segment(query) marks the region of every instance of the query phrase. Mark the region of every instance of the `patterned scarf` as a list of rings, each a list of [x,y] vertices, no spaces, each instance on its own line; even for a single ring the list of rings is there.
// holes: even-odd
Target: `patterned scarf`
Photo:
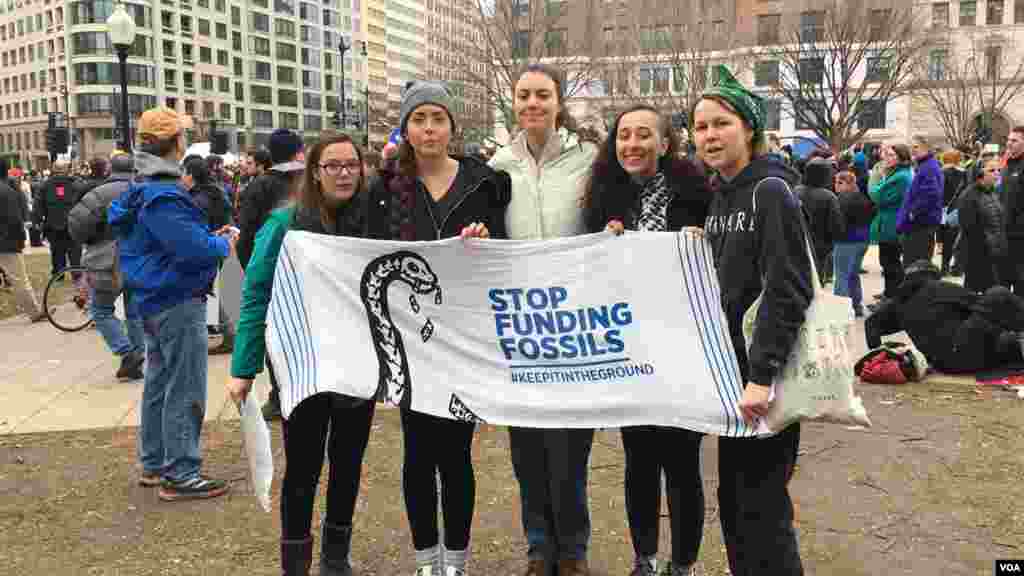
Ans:
[[[671,193],[667,185],[664,173],[660,171],[645,184],[639,196],[640,206],[640,213],[636,225],[637,231],[667,231],[668,227],[667,214],[668,205],[671,198]]]

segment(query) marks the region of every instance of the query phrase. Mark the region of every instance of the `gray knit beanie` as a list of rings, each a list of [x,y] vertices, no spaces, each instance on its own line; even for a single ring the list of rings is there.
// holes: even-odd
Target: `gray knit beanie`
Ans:
[[[455,122],[451,112],[452,98],[446,87],[442,83],[431,81],[413,81],[408,84],[402,96],[400,108],[400,131],[404,136],[409,117],[415,109],[424,104],[432,104],[444,108],[448,115],[454,133]]]

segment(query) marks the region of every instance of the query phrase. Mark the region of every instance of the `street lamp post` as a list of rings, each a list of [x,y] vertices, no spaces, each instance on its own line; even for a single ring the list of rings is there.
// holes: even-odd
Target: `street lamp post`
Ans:
[[[127,81],[127,61],[128,51],[134,43],[136,31],[134,19],[127,13],[123,2],[118,2],[117,6],[111,16],[107,19],[108,33],[117,53],[119,65],[121,92],[121,110],[120,115],[122,138],[122,149],[130,152],[132,148],[131,144]]]
[[[339,130],[343,130],[346,126],[345,93],[345,81],[344,58],[346,52],[351,49],[351,45],[347,43],[344,36],[340,36],[338,48],[340,53],[340,59],[339,63],[340,73],[340,97],[337,110],[334,119],[334,123]]]

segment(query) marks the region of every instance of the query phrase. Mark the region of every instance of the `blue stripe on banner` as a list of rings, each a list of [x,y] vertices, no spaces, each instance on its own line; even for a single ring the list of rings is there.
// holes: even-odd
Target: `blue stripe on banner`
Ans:
[[[724,311],[719,306],[718,339],[723,350],[732,350],[732,341],[731,336],[728,332],[727,322]],[[734,389],[742,396],[743,383],[735,353],[726,355],[726,362],[731,375]],[[701,242],[700,256],[706,269],[714,271],[713,257],[710,246],[707,242]],[[717,295],[721,293],[717,276],[714,272],[708,276],[712,293]],[[749,437],[756,436],[756,429],[745,422],[737,411],[738,416],[745,429],[744,436]]]
[[[287,247],[283,245],[282,252],[286,257],[286,284],[290,297],[288,301],[289,315],[293,317],[297,325],[297,336],[301,350],[304,356],[302,364],[302,389],[304,394],[303,399],[317,393],[316,375],[317,371],[317,363],[312,341],[310,323],[303,296],[302,286],[294,267],[293,261]]]
[[[293,269],[290,265],[290,256],[283,247],[278,259],[281,264],[281,281],[280,285],[282,297],[280,303],[279,312],[286,338],[287,337],[292,353],[287,360],[297,378],[292,382],[291,392],[293,407],[304,397],[306,385],[305,346],[302,340],[301,322],[297,315],[293,302],[297,296],[294,292],[289,278],[292,273]]]
[[[687,246],[687,258],[690,263],[706,273],[697,275],[700,285],[701,302],[709,320],[711,330],[708,335],[712,342],[723,376],[726,380],[725,387],[731,402],[729,407],[737,424],[735,435],[742,436],[747,430],[746,425],[738,409],[738,404],[742,394],[742,384],[729,369],[730,359],[734,360],[734,356],[730,356],[727,351],[731,350],[718,337],[724,325],[722,309],[720,305],[716,308],[710,304],[716,300],[720,293],[708,292],[716,288],[709,286],[710,280],[704,281],[715,273],[713,267],[708,267],[707,262],[701,259],[693,245],[698,242],[704,247],[704,241],[691,239]]]
[[[722,395],[722,388],[719,378],[717,363],[709,353],[706,332],[706,323],[703,310],[698,311],[694,301],[697,296],[688,276],[685,272],[689,269],[692,274],[693,270],[688,266],[683,254],[682,242],[686,239],[684,233],[680,232],[677,236],[677,251],[681,268],[684,287],[692,315],[697,322],[697,327],[705,360],[714,381],[716,388],[726,419],[726,425],[722,435],[731,436],[733,421],[730,408]]]
[[[287,387],[281,382],[281,390],[288,393],[290,405],[294,407],[294,391],[298,383],[297,374],[298,368],[294,361],[299,355],[293,337],[294,331],[289,329],[288,324],[283,306],[287,296],[284,292],[287,288],[285,278],[288,271],[285,263],[286,255],[281,253],[276,267],[275,278],[275,284],[272,294],[271,310],[273,314],[275,335],[282,348],[288,375]]]

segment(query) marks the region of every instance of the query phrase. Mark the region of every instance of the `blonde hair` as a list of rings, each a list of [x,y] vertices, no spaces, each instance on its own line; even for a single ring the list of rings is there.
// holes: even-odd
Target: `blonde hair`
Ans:
[[[961,154],[959,150],[954,149],[950,149],[945,151],[942,155],[942,164],[945,166],[956,166],[960,164],[961,160]]]

